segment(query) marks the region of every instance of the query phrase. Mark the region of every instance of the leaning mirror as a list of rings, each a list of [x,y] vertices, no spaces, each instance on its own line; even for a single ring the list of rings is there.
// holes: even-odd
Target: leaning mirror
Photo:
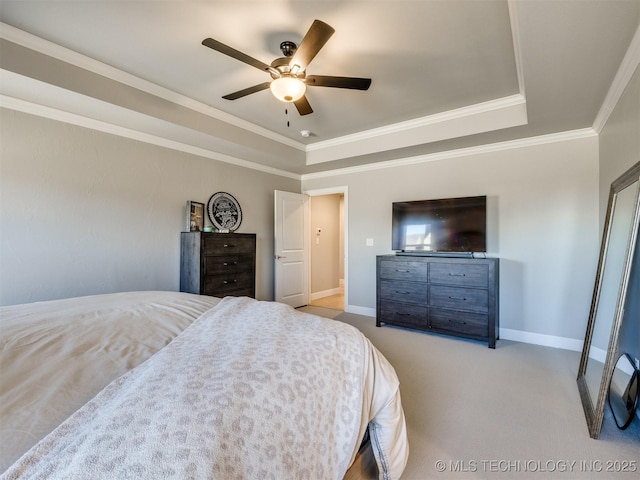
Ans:
[[[618,355],[618,335],[623,318],[625,302],[640,218],[640,161],[611,184],[593,295],[577,380],[581,398],[591,438],[598,438],[602,425],[609,381],[612,375]]]
[[[635,367],[632,357],[627,353],[623,353],[618,359],[615,365],[614,370],[609,383],[608,396],[607,400],[617,427],[624,430],[631,424],[637,408],[639,391],[638,388],[640,382],[638,369]]]

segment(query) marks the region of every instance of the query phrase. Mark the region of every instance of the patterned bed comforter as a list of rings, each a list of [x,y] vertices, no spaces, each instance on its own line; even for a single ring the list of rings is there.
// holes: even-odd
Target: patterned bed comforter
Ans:
[[[227,297],[188,326],[173,341],[142,364],[118,378],[31,449],[2,475],[2,479],[25,478],[112,478],[341,479],[353,461],[368,425],[381,479],[400,478],[408,456],[405,424],[395,372],[386,360],[357,329],[340,322],[302,313],[282,304]]]

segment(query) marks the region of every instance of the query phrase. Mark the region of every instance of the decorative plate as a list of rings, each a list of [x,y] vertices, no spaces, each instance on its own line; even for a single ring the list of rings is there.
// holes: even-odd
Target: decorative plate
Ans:
[[[242,219],[242,213],[241,208],[238,202],[231,194],[224,192],[217,192],[210,197],[207,206],[208,215],[211,222],[218,230],[223,230],[234,231],[240,226]]]

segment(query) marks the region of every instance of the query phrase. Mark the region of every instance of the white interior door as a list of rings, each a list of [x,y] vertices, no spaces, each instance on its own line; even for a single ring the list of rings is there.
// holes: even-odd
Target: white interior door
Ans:
[[[296,307],[307,305],[309,301],[309,228],[308,198],[306,195],[280,191],[275,190],[274,230],[275,234],[274,243],[275,255],[275,300]]]

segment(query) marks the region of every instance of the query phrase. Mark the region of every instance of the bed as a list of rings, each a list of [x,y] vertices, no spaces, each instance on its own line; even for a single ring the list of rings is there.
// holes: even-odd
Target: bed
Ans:
[[[400,399],[398,379],[391,365],[357,329],[344,323],[300,312],[286,305],[240,297],[218,298],[173,292],[134,292],[73,298],[0,308],[0,420],[1,478],[116,478],[333,479],[366,477],[366,451],[374,456],[378,479],[399,479],[408,458],[406,427]]]

